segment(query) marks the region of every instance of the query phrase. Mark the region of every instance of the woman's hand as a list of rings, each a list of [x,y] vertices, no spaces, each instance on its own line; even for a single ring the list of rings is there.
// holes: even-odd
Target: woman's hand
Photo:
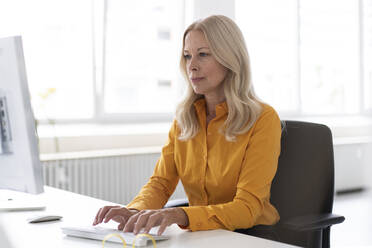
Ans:
[[[160,226],[158,230],[158,235],[162,234],[166,228],[168,226],[175,223],[184,226],[188,226],[189,224],[188,216],[187,215],[182,208],[171,208],[155,210],[144,210],[140,211],[119,206],[105,206],[99,210],[94,220],[93,225],[99,224],[103,222],[106,223],[111,220],[113,220],[119,223],[118,228],[119,230],[123,230],[125,232],[132,232],[137,235],[144,227],[144,233],[148,233],[152,227]]]
[[[124,208],[126,207],[116,206],[106,206],[104,207],[99,209],[99,210],[96,215],[93,225],[95,225],[99,224],[103,222],[106,223],[111,219],[119,223],[118,228],[120,230],[122,230],[130,217],[139,212],[138,210],[130,209]]]
[[[188,226],[189,224],[188,216],[182,208],[166,208],[168,209],[150,210],[143,210],[131,216],[128,220],[123,230],[125,232],[132,232],[136,235],[140,232],[143,227],[144,229],[144,233],[148,233],[152,227],[160,226],[158,230],[158,235],[161,235],[168,226],[175,223],[184,226]]]

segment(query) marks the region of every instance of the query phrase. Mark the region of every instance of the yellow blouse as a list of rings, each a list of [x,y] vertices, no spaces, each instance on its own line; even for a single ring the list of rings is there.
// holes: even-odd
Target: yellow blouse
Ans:
[[[138,209],[157,209],[162,208],[174,191],[180,178],[189,200],[190,207],[183,207],[189,219],[189,224],[187,228],[193,231],[213,229],[224,229],[233,230],[241,228],[248,228],[258,224],[269,225],[275,224],[279,219],[279,214],[275,208],[270,202],[270,192],[271,184],[276,172],[280,148],[281,127],[279,117],[273,108],[266,104],[262,104],[263,109],[258,119],[247,133],[237,136],[234,142],[226,141],[225,136],[220,133],[219,129],[226,119],[228,110],[225,102],[216,106],[216,117],[206,125],[206,118],[205,99],[200,99],[194,103],[201,127],[198,133],[194,138],[187,141],[178,141],[179,128],[175,120],[169,132],[169,138],[156,165],[153,175],[137,196],[127,207]]]

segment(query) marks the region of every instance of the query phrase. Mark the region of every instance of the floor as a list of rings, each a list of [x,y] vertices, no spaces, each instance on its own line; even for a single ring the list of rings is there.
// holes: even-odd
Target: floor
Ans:
[[[331,228],[331,248],[341,248],[345,247],[352,248],[365,248],[369,247],[372,248],[372,190],[363,190],[365,191],[344,194],[340,195],[336,195],[333,209],[333,213],[345,216],[345,221],[341,224],[336,225]]]

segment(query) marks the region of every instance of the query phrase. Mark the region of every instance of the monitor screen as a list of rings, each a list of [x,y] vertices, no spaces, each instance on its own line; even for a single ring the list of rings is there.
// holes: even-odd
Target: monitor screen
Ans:
[[[31,106],[23,52],[22,40],[19,35],[14,37],[0,38],[0,189],[7,189],[36,194],[43,192],[43,179],[41,163],[40,163],[37,137],[35,125],[35,121]]]

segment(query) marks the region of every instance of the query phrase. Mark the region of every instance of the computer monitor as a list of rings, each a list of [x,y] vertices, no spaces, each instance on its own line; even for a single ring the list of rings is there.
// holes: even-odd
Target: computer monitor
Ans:
[[[0,38],[0,189],[6,189],[35,194],[43,193],[43,178],[41,162],[40,163],[37,137],[33,112],[31,107],[30,96],[27,81],[22,43],[22,39],[19,35],[14,37]]]

